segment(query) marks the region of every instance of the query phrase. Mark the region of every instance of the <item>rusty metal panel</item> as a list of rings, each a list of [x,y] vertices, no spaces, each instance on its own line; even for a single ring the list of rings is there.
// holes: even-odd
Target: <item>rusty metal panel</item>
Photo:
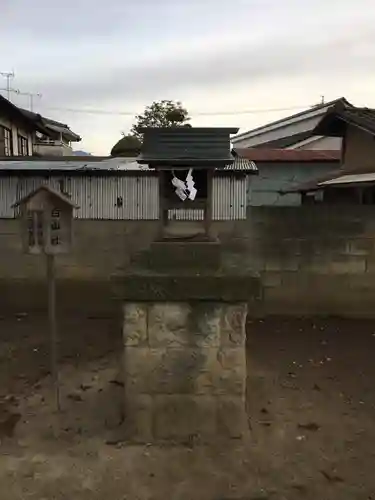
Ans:
[[[125,176],[97,177],[72,177],[72,197],[81,208],[77,212],[77,217],[85,219],[128,220],[156,220],[158,216],[159,205],[158,200],[158,179],[154,177],[140,175],[132,177]]]
[[[246,177],[227,176],[223,177],[218,176],[213,178],[213,220],[237,220],[246,219],[246,201],[247,181]]]
[[[71,196],[73,201],[80,207],[75,210],[75,217],[82,219],[133,220],[158,220],[159,205],[158,200],[158,177],[144,176],[136,176],[132,177],[124,176],[73,176],[59,175],[57,176],[28,176],[18,177],[14,176],[0,177],[0,218],[14,218],[14,211],[11,207],[14,203],[41,185],[46,184]]]
[[[0,176],[0,218],[13,218],[18,211],[12,208],[12,205],[32,191],[36,189],[42,184],[46,184],[58,190],[59,189],[58,182],[45,176],[30,177],[26,176],[21,177],[11,176]]]
[[[17,201],[16,199],[17,179],[12,177],[0,177],[0,218],[14,218],[14,210],[11,206]]]
[[[157,220],[159,215],[158,188],[158,177],[137,175],[133,176],[69,176],[61,174],[52,176],[0,176],[0,218],[14,218],[14,211],[11,207],[15,202],[42,184],[47,184],[57,190],[64,190],[80,208],[75,211],[75,217],[82,219],[131,220]],[[227,176],[223,177],[218,176],[213,178],[213,220],[237,220],[246,218],[246,177],[239,178]],[[177,209],[169,211],[169,219],[184,220],[203,220],[203,210],[193,209]]]
[[[246,219],[247,177],[235,177],[228,176],[222,177],[218,176],[213,178],[213,212],[212,214],[213,220],[237,220]],[[172,209],[168,211],[168,220],[204,220],[204,211],[201,209]]]

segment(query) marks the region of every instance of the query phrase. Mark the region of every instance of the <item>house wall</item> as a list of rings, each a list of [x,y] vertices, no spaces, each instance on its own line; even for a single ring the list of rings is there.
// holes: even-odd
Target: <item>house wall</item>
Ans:
[[[368,167],[374,167],[375,149],[375,137],[355,127],[349,126],[347,131],[346,148],[344,162],[345,167],[357,168]]]
[[[31,156],[33,151],[33,141],[32,134],[24,128],[18,126],[14,123],[12,123],[6,118],[0,116],[0,126],[6,127],[12,130],[13,152],[13,156],[18,156],[18,134],[22,135],[22,136],[27,138],[29,149],[29,156]]]
[[[336,169],[339,167],[339,162],[307,162],[303,163],[295,162],[258,162],[259,175],[249,177],[248,201],[247,202],[248,206],[295,206],[301,204],[301,198],[300,194],[291,194],[281,195],[279,191],[293,185],[309,181]]]
[[[0,125],[8,128],[12,130],[13,153],[14,157],[18,155],[18,134],[22,135],[28,139],[28,143],[29,155],[32,155],[33,147],[32,134],[28,131],[18,126],[14,123],[12,123],[7,119],[3,117],[0,117]]]
[[[260,275],[262,288],[259,300],[251,305],[250,314],[309,314],[375,316],[375,207],[338,207],[321,205],[296,207],[252,207],[246,221],[215,222],[214,228],[220,236],[223,246],[223,269],[227,274],[246,273]],[[146,249],[156,234],[157,221],[112,221],[75,219],[74,224],[75,245],[71,255],[57,257],[58,293],[58,314],[74,309],[89,314],[114,314],[120,307],[113,301],[109,276],[120,273],[142,249]],[[0,219],[0,315],[11,312],[46,311],[45,261],[40,256],[22,255],[18,220]]]

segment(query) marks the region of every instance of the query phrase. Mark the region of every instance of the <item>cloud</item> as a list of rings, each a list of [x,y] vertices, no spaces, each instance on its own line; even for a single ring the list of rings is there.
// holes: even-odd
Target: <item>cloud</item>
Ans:
[[[235,84],[242,85],[247,81],[250,86],[257,83],[271,81],[275,79],[317,75],[323,78],[340,77],[349,72],[356,72],[362,76],[366,74],[373,58],[371,33],[356,33],[331,38],[312,39],[299,44],[283,38],[241,44],[235,47],[231,46],[214,51],[197,50],[179,57],[162,56],[153,62],[149,60],[136,62],[106,71],[94,68],[80,72],[68,73],[33,83],[36,88],[43,88],[43,102],[49,105],[60,105],[74,107],[90,106],[96,108],[107,108],[112,104],[119,103],[123,112],[130,103],[137,103],[160,98],[177,98],[182,92],[195,90],[222,88]]]
[[[234,0],[227,2],[212,0],[108,0],[96,3],[91,0],[68,0],[58,3],[47,0],[1,0],[0,37],[2,56],[0,71],[15,70],[16,77],[12,85],[24,91],[41,92],[42,100],[34,100],[38,110],[59,120],[67,122],[93,147],[108,148],[112,137],[117,138],[121,129],[128,127],[133,117],[89,115],[64,112],[62,108],[92,108],[133,113],[158,98],[181,99],[192,110],[205,110],[282,107],[318,98],[321,93],[329,93],[334,97],[354,92],[361,96],[371,96],[375,82],[371,71],[375,41],[373,0],[330,0],[311,0],[307,3],[296,0]],[[253,126],[255,120],[268,120],[268,115],[232,117],[245,126]],[[27,106],[27,98],[18,103]]]

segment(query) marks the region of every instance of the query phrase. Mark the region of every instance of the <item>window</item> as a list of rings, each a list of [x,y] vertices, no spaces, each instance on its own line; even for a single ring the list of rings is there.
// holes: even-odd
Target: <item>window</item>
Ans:
[[[12,156],[13,154],[12,134],[11,130],[5,127],[0,126],[0,156]]]
[[[18,155],[23,156],[28,156],[28,139],[20,135],[18,135]]]

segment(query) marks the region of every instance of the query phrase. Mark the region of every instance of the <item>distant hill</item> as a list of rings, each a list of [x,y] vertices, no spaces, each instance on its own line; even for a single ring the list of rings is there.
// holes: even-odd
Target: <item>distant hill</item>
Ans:
[[[76,156],[92,156],[92,154],[81,150],[76,150],[78,151],[73,151],[73,155]]]

